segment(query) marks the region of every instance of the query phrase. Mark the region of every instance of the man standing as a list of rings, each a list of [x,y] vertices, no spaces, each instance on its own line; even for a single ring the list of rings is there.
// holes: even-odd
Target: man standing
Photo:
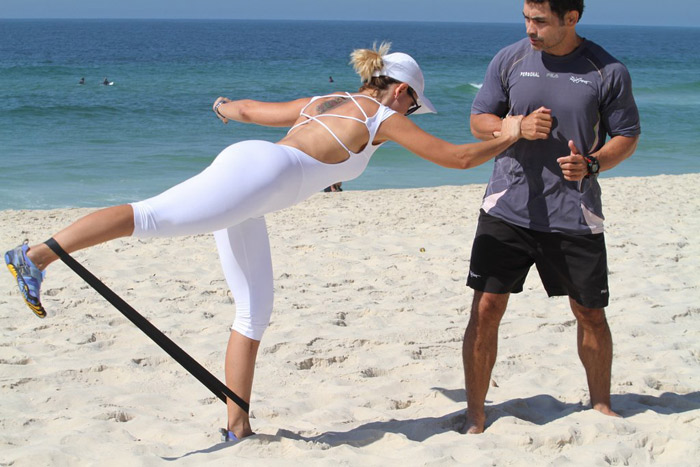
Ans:
[[[592,408],[615,417],[610,405],[612,341],[604,310],[608,303],[607,268],[600,189],[596,178],[599,171],[611,169],[634,152],[640,133],[639,117],[627,69],[598,45],[579,36],[575,29],[584,9],[583,0],[525,0],[523,11],[528,37],[501,50],[489,65],[483,85],[473,103],[470,122],[472,133],[481,140],[492,139],[499,132],[502,118],[509,114],[524,115],[521,126],[524,138],[496,158],[493,172],[486,190],[473,246],[467,285],[475,290],[470,319],[464,338],[463,355],[467,395],[467,433],[482,433],[486,422],[484,404],[497,351],[498,328],[511,293],[520,293],[530,266],[536,265],[542,282],[549,296],[567,296],[578,324],[578,353],[586,372]]]

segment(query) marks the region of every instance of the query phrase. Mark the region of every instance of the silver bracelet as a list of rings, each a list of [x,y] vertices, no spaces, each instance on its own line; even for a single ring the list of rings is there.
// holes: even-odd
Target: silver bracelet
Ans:
[[[227,103],[223,100],[221,101],[215,105],[214,110],[217,115],[221,118],[225,119],[228,118],[224,116],[220,113],[219,108],[222,104]]]

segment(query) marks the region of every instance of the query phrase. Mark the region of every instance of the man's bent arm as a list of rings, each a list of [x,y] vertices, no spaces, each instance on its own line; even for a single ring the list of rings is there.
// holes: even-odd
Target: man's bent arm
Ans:
[[[470,128],[472,133],[477,139],[485,141],[491,140],[495,138],[494,132],[500,132],[501,128],[502,119],[494,114],[470,114]]]
[[[608,141],[599,151],[587,155],[595,157],[599,163],[599,170],[602,171],[611,169],[630,156],[636,148],[639,136],[630,137],[620,136],[615,136]],[[579,181],[588,175],[588,166],[585,157],[576,147],[574,141],[569,141],[569,147],[570,151],[569,155],[558,158],[557,161],[562,171],[564,178],[569,181]]]
[[[589,155],[597,158],[599,162],[601,171],[608,170],[613,168],[633,154],[636,149],[639,139],[639,135],[633,137],[619,136],[614,136],[598,151]]]

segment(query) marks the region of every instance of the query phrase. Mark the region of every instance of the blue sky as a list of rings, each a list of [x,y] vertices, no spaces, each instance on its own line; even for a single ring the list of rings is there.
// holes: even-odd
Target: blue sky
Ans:
[[[252,1],[228,0],[2,0],[0,18],[153,18],[188,19],[321,19],[422,21],[499,22],[521,22],[522,1],[517,0],[291,0],[262,0]],[[674,26],[700,26],[700,0],[677,0],[662,2],[655,0],[587,0],[583,21],[587,24],[608,24]]]

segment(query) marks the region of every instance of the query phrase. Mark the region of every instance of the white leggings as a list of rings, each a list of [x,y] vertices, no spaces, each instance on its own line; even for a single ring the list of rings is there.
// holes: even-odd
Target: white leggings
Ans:
[[[263,141],[245,141],[226,148],[209,167],[197,175],[155,197],[131,204],[134,211],[134,236],[145,237],[190,235],[214,232],[223,270],[236,304],[236,316],[232,329],[254,340],[260,340],[269,323],[273,305],[273,277],[270,249],[264,214],[293,205],[337,180],[315,182],[312,187],[304,183],[305,166],[319,163],[296,149]]]

